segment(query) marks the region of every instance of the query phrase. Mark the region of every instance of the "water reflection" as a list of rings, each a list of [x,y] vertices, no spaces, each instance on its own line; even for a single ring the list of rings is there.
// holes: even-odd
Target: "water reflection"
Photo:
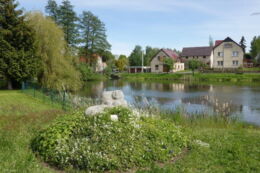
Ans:
[[[164,83],[154,82],[146,82],[115,80],[113,81],[109,81],[91,82],[87,84],[87,86],[80,94],[88,97],[99,98],[104,90],[112,90],[119,89],[123,91],[126,97],[126,100],[131,104],[141,106],[146,106],[151,105],[160,107],[162,109],[169,109],[174,110],[180,107],[188,113],[215,113],[230,116],[239,115],[246,121],[260,125],[260,86],[232,86],[222,85],[202,84],[180,83],[176,83],[168,82]]]

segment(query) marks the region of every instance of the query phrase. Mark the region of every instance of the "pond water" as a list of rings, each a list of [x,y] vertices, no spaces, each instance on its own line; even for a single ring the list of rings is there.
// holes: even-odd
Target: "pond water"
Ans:
[[[197,114],[208,113],[212,114],[216,113],[229,116],[238,116],[244,121],[255,124],[260,125],[260,85],[255,85],[251,86],[247,85],[241,85],[223,84],[219,83],[215,84],[186,83],[162,82],[152,82],[116,80],[108,81],[88,82],[86,87],[79,94],[83,96],[95,98],[99,98],[104,90],[110,91],[118,89],[123,91],[126,99],[130,104],[143,107],[152,105],[162,109],[173,110],[181,110],[188,114]]]

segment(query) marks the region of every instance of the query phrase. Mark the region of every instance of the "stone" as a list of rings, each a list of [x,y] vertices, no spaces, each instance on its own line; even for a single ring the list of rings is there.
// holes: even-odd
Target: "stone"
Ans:
[[[211,146],[209,144],[200,140],[195,140],[195,143],[200,146],[202,147],[209,148]]]
[[[117,91],[113,91],[112,94],[112,98],[116,100],[120,100],[124,99],[124,95],[122,91],[120,90],[115,90]]]
[[[94,105],[96,106],[92,106],[86,109],[85,114],[85,115],[92,116],[97,115],[95,114],[103,113],[105,109],[111,107],[107,105]]]
[[[114,121],[118,121],[118,115],[111,115],[111,120]]]
[[[120,90],[117,90],[113,91],[104,91],[102,95],[102,104],[108,105],[111,106],[123,106],[127,107],[128,106],[126,100],[124,99],[124,95],[122,91]]]
[[[127,101],[124,99],[124,95],[122,91],[121,90],[118,90],[114,91],[104,91],[102,94],[102,104],[100,105],[92,106],[86,109],[85,114],[85,115],[90,116],[92,116],[98,114],[103,113],[106,108],[110,108],[118,106],[128,107]]]

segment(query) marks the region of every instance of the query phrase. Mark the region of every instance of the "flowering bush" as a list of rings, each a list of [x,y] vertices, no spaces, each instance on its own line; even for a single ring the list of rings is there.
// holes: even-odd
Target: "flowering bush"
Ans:
[[[83,112],[79,112],[59,118],[48,128],[40,132],[38,136],[32,141],[32,149],[47,162],[62,169],[71,168],[92,171],[123,170],[135,167],[145,167],[157,161],[163,162],[168,161],[181,152],[183,148],[187,146],[188,138],[182,134],[181,129],[170,122],[154,118],[144,117],[136,118],[130,109],[118,107],[106,110],[106,112],[97,116],[85,116]],[[118,116],[118,121],[112,121],[110,116],[114,114]]]

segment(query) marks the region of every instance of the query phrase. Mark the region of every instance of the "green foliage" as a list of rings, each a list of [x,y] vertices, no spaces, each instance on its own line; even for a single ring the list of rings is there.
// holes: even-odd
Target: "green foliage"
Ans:
[[[245,52],[246,48],[246,41],[244,36],[243,35],[240,41],[240,44],[244,52]]]
[[[99,18],[89,11],[83,11],[83,12],[80,18],[80,22],[79,26],[81,34],[81,43],[84,44],[84,48],[87,56],[91,55],[94,53],[99,53],[105,51],[110,50],[111,46],[108,42],[107,40],[106,31],[105,25]]]
[[[25,21],[21,10],[16,9],[18,5],[12,0],[4,0],[0,2],[0,46],[1,44],[0,51],[0,75],[4,76],[7,81],[9,81],[9,89],[12,89],[12,82],[20,82],[26,80],[31,79],[37,75],[40,63],[39,58],[35,54],[35,36],[33,30],[29,27]]]
[[[150,66],[150,62],[155,55],[159,50],[158,48],[153,48],[149,46],[147,46],[145,50],[144,62],[144,66]]]
[[[259,58],[260,54],[260,36],[255,36],[251,42],[251,46],[250,53],[253,58],[256,58],[258,56]],[[259,60],[260,62],[260,57]]]
[[[128,60],[126,56],[124,55],[120,55],[119,59],[117,60],[115,64],[118,69],[118,70],[122,72],[122,71],[126,70],[128,64]]]
[[[129,60],[129,65],[132,66],[141,66],[142,64],[142,47],[138,45],[137,45],[132,52],[128,58]]]
[[[201,68],[203,64],[201,64],[203,63],[198,60],[190,60],[189,59],[188,64],[189,69],[191,69],[193,73],[194,76],[194,72],[195,70],[200,68],[200,66]]]
[[[93,71],[93,68],[88,65],[89,64],[84,63],[80,63],[78,66],[78,68],[81,73],[81,78],[82,76],[81,80],[86,82],[87,81],[94,80],[95,74]]]
[[[183,135],[180,128],[171,123],[159,119],[147,118],[136,118],[130,110],[125,108],[118,107],[109,110],[98,116],[86,116],[80,112],[65,116],[56,120],[50,127],[44,130],[36,137],[32,143],[32,149],[36,152],[47,162],[60,168],[68,168],[72,167],[78,169],[83,169],[89,171],[124,170],[135,167],[145,167],[150,165],[157,161],[163,162],[168,161],[181,152],[183,148],[187,146],[188,138]],[[109,116],[116,113],[120,119],[117,121],[112,121]]]
[[[77,16],[69,0],[63,0],[61,5],[59,6],[58,15],[59,16],[58,20],[58,24],[63,28],[65,39],[70,46],[74,46],[77,44],[78,40],[78,32],[77,23],[76,23],[78,20]]]
[[[174,60],[172,58],[166,57],[164,60],[164,64],[169,70],[173,70]]]
[[[78,90],[81,86],[80,78],[80,74],[74,66],[74,59],[69,53],[66,47],[66,43],[64,39],[64,35],[62,30],[50,19],[45,17],[40,13],[35,13],[31,13],[27,15],[27,19],[30,25],[34,30],[36,34],[37,46],[37,56],[41,57],[42,63],[42,67],[41,72],[38,78],[40,82],[43,86],[47,88],[51,88],[61,90]]]
[[[46,7],[45,8],[46,14],[47,12],[49,16],[57,23],[58,23],[59,17],[59,8],[55,0],[48,0],[48,3]]]

